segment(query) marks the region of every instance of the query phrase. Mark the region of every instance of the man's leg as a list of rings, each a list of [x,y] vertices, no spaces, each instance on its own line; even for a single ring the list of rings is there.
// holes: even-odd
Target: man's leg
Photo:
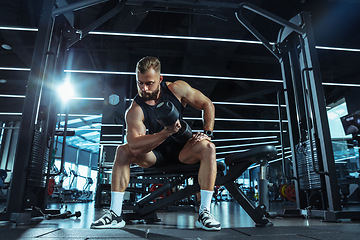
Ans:
[[[123,199],[125,191],[129,183],[130,177],[130,164],[134,161],[134,157],[131,153],[127,145],[122,145],[117,148],[116,152],[112,171],[111,188],[111,201],[110,210],[114,212],[117,216],[121,216],[122,210]]]
[[[210,206],[214,188],[216,177],[217,172],[216,157],[216,153],[215,146],[212,142],[205,140],[200,141],[193,145],[191,139],[184,147],[179,156],[179,160],[184,163],[189,164],[195,164],[200,162],[200,167],[198,176],[198,180],[200,187],[201,191],[201,204],[199,210],[199,218],[195,226],[200,227],[206,230],[221,230],[220,223],[214,219],[214,218],[210,213]]]
[[[156,157],[152,153],[136,158],[134,156],[131,152],[127,144],[118,147],[116,153],[113,167],[112,171],[111,192],[112,192],[111,199],[111,203],[110,210],[113,210],[120,217],[122,210],[122,205],[124,193],[129,184],[130,176],[130,166],[133,162],[144,168],[152,166],[156,161]]]
[[[179,158],[180,162],[187,164],[195,164],[200,162],[200,167],[198,177],[199,184],[201,189],[204,190],[213,191],[215,183],[217,171],[216,158],[216,153],[215,146],[213,143],[206,140],[202,140],[194,145],[192,145],[190,140],[184,147],[180,153]]]
[[[132,153],[128,145],[125,144],[118,147],[116,151],[112,172],[111,191],[111,201],[110,210],[106,210],[103,216],[95,222],[91,224],[91,228],[121,228],[125,226],[125,223],[121,216],[124,193],[129,183],[130,179],[130,166],[133,162],[144,168],[152,166],[156,161],[155,155],[151,152],[136,158]]]

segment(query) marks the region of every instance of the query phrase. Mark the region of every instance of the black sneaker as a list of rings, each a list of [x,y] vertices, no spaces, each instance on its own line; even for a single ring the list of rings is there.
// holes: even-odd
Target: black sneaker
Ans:
[[[109,228],[107,229],[116,228],[121,228],[125,226],[125,222],[122,218],[122,216],[118,216],[111,210],[104,209],[104,215],[99,219],[91,224],[90,228],[95,229],[104,229]]]
[[[199,215],[198,219],[195,224],[195,225],[197,228],[201,228],[205,230],[221,230],[221,226],[220,224],[209,211],[205,208]]]

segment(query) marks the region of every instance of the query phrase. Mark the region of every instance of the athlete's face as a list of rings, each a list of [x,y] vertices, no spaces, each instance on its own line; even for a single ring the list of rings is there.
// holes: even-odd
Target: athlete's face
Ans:
[[[137,82],[137,87],[139,96],[145,101],[156,100],[158,97],[160,90],[160,84],[163,78],[160,74],[160,73],[151,68],[144,74],[137,72],[136,76]]]

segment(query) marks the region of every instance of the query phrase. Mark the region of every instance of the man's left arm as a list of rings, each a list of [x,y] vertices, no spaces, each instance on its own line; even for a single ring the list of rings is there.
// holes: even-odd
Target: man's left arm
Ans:
[[[198,90],[193,88],[187,83],[183,81],[175,81],[171,89],[175,95],[181,98],[181,103],[185,103],[199,110],[202,110],[203,114],[203,125],[204,131],[208,130],[213,131],[215,119],[215,108],[211,100]]]

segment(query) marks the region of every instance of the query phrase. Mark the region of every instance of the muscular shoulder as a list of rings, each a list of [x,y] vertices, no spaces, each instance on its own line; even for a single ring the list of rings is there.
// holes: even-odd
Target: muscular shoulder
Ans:
[[[141,108],[134,100],[128,109],[127,108],[126,115],[126,121],[127,123],[133,121],[142,121],[144,120],[144,116]]]
[[[181,99],[187,95],[192,89],[190,85],[184,81],[180,80],[178,80],[176,81],[171,83],[167,83],[170,90],[177,98]]]

